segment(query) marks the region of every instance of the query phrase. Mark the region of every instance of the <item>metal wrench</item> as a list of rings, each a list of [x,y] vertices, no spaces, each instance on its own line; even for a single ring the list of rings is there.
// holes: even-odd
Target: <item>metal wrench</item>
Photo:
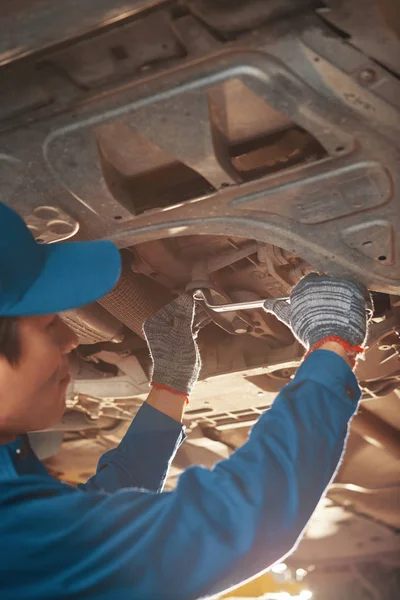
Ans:
[[[258,308],[263,308],[264,304],[267,299],[262,299],[246,302],[242,302],[214,305],[209,303],[202,289],[196,289],[193,293],[193,298],[198,301],[204,302],[205,306],[213,311],[218,313],[222,313],[234,311],[246,310],[250,310]],[[271,300],[279,300],[288,301],[290,297],[281,297],[277,298],[271,298]]]

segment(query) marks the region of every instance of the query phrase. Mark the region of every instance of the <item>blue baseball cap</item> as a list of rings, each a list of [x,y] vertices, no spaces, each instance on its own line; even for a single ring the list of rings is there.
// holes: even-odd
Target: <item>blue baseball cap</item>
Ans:
[[[102,297],[114,287],[119,278],[121,270],[121,258],[118,249],[111,241],[70,242],[49,244],[38,244],[20,216],[6,205],[0,203],[0,316],[29,316],[55,313],[73,309],[90,303]]]

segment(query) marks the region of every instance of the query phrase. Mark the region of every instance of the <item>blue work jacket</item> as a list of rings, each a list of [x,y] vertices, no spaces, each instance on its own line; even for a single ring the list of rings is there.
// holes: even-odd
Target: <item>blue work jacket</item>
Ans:
[[[304,362],[291,382],[283,388],[272,405],[253,428],[247,442],[228,459],[220,462],[211,470],[197,466],[186,469],[173,492],[161,492],[168,467],[184,435],[182,425],[146,405],[142,407],[119,446],[101,457],[96,474],[78,489],[52,478],[32,453],[17,453],[18,442],[0,447],[0,600],[62,600],[66,599],[127,600],[190,600],[218,593],[265,570],[293,549],[323,493],[334,475],[343,452],[349,422],[356,409],[360,393],[356,378],[344,360],[334,353],[320,350],[312,353]]]

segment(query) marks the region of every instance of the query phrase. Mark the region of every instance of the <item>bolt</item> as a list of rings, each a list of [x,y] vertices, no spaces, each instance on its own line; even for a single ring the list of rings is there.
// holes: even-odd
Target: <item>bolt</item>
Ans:
[[[248,332],[248,327],[246,323],[241,319],[239,317],[235,317],[232,322],[232,325],[233,329],[236,334],[244,334]]]
[[[377,77],[377,75],[376,71],[372,68],[368,67],[369,68],[364,68],[359,74],[359,78],[362,82],[367,83],[371,83],[375,81]]]
[[[121,343],[124,339],[125,336],[124,335],[122,332],[117,332],[110,341],[113,343]]]
[[[384,315],[380,316],[374,317],[371,319],[374,323],[379,323],[383,322],[386,318],[386,316]]]
[[[396,347],[393,345],[386,344],[382,344],[378,346],[379,350],[383,351],[387,351]]]

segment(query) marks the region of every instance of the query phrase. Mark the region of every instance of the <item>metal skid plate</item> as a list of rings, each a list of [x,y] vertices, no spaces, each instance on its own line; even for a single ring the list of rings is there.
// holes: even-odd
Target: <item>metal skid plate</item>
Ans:
[[[293,16],[289,23],[281,20],[227,42],[214,38],[193,15],[164,22],[170,35],[180,39],[185,51],[135,72],[94,88],[75,85],[57,66],[57,51],[47,58],[52,65],[35,76],[36,95],[29,106],[30,90],[25,90],[25,106],[17,115],[4,117],[0,139],[0,176],[4,200],[28,218],[38,206],[55,206],[80,223],[83,236],[112,239],[121,247],[170,236],[197,234],[222,234],[251,238],[277,245],[299,256],[321,271],[354,278],[375,290],[400,294],[400,118],[399,111],[400,85],[396,78],[346,43],[311,12]],[[213,96],[225,82],[237,82],[286,119],[311,135],[325,151],[325,158],[245,181],[224,152],[224,141],[213,105]],[[136,136],[158,149],[160,164],[169,156],[198,178],[200,193],[186,194],[185,201],[136,214],[135,197],[115,176],[100,138],[107,131],[123,144],[120,132],[134,131]],[[30,71],[30,62],[9,65],[8,77],[17,82],[21,70]],[[121,163],[135,166],[135,146],[119,157]],[[374,70],[373,81],[359,76],[366,69]],[[191,38],[181,32],[191,29]]]

